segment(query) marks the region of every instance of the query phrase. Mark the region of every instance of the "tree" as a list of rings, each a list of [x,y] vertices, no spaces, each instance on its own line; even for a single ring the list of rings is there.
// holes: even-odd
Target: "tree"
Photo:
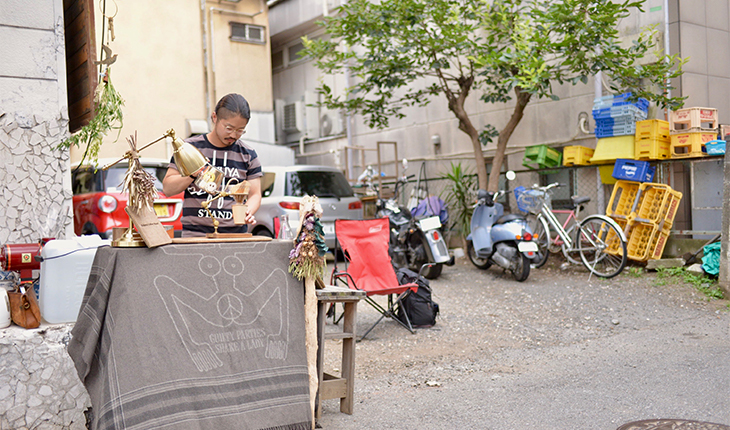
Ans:
[[[588,77],[602,71],[612,78],[611,87],[616,92],[631,91],[634,98],[645,97],[663,107],[678,108],[683,99],[666,97],[669,79],[681,75],[682,60],[675,56],[665,56],[652,63],[642,63],[642,59],[654,48],[652,31],[644,33],[628,47],[619,43],[617,23],[635,8],[641,10],[644,1],[569,0],[555,1],[527,0],[384,0],[372,3],[368,0],[351,0],[322,22],[326,36],[311,40],[304,37],[304,55],[313,59],[320,70],[328,74],[342,73],[347,68],[356,82],[342,94],[336,94],[324,83],[317,90],[325,107],[363,114],[369,127],[386,128],[390,118],[403,118],[403,107],[426,105],[432,96],[445,95],[450,110],[458,120],[458,128],[469,136],[474,151],[480,188],[496,190],[506,147],[529,102],[544,97],[556,98],[551,85],[587,83]],[[498,132],[492,124],[478,131],[465,108],[465,102],[472,92],[480,92],[482,102],[499,103],[515,99],[515,105],[510,119]],[[488,181],[482,148],[497,135],[497,147]]]

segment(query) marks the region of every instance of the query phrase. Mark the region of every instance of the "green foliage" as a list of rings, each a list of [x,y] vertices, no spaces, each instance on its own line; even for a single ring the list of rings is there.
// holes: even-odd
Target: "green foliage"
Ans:
[[[643,269],[641,267],[631,266],[632,267],[628,267],[627,272],[625,272],[628,276],[637,278],[641,277],[643,273]]]
[[[81,163],[87,159],[93,163],[98,159],[98,153],[103,141],[102,139],[112,130],[117,130],[120,134],[123,122],[123,115],[122,108],[124,101],[116,90],[112,84],[110,78],[106,81],[102,81],[97,87],[95,95],[95,116],[90,120],[88,124],[68,139],[58,145],[58,148],[68,149],[72,146],[79,147],[83,144],[87,146],[83,157]]]
[[[619,21],[629,16],[632,9],[641,9],[645,1],[565,0],[556,3],[536,0],[412,0],[352,0],[340,7],[337,14],[324,19],[325,36],[314,40],[304,39],[304,55],[315,60],[317,67],[326,74],[343,73],[347,67],[356,82],[342,94],[336,94],[325,81],[318,90],[325,106],[362,113],[371,127],[386,128],[390,118],[402,118],[406,107],[427,105],[430,96],[444,94],[449,102],[449,108],[457,115],[470,91],[480,89],[482,101],[490,103],[507,102],[516,88],[537,98],[557,98],[552,92],[554,84],[587,83],[589,77],[602,70],[610,77],[612,89],[617,92],[632,91],[636,97],[645,97],[663,107],[675,108],[682,105],[682,98],[666,98],[667,79],[681,74],[682,61],[677,56],[665,56],[653,63],[646,63],[643,57],[654,52],[654,29],[649,29],[628,46],[621,45],[617,28]]]
[[[494,138],[498,136],[499,132],[494,126],[490,124],[485,124],[484,129],[480,132],[479,137],[480,143],[485,146],[492,142]]]
[[[661,268],[657,269],[657,285],[663,286],[670,282],[683,282],[693,287],[705,295],[709,299],[724,299],[722,291],[717,284],[717,280],[694,274],[688,271],[683,267],[674,267],[672,268]]]
[[[468,170],[462,167],[461,163],[455,164],[451,162],[451,171],[441,178],[450,180],[451,187],[445,190],[446,195],[441,197],[446,201],[450,209],[450,219],[453,220],[456,230],[462,238],[466,238],[470,232],[470,224],[473,211],[473,204],[475,200],[476,187],[476,177],[468,172]]]

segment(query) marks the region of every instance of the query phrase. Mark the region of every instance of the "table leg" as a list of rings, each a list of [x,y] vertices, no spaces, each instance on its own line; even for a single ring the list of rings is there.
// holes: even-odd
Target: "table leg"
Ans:
[[[340,399],[340,411],[349,414],[353,414],[354,404],[355,357],[356,331],[357,302],[345,302],[344,307],[343,332],[352,333],[351,337],[343,339],[342,364],[342,372],[341,377],[346,380],[346,397]]]
[[[325,341],[324,337],[326,320],[326,307],[327,303],[323,302],[318,302],[317,325],[317,337],[318,341],[317,358],[318,384],[321,387],[323,379],[324,371],[323,367],[324,361],[324,351]],[[321,393],[321,389],[317,390],[315,403],[315,418],[320,418],[322,413],[321,402],[322,402]]]

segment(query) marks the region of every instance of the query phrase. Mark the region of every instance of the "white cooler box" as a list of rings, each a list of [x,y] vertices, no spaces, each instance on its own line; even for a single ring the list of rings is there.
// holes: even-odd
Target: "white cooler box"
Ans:
[[[41,250],[42,261],[40,267],[39,305],[42,318],[49,323],[70,323],[76,321],[81,304],[96,251],[98,247],[110,245],[111,241],[102,239],[96,235],[87,235],[68,240],[51,240]]]

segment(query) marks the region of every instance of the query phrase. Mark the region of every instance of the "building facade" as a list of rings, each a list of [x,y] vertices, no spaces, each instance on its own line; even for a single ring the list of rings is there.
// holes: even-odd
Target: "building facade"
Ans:
[[[367,164],[377,164],[377,142],[395,142],[397,157],[428,163],[430,176],[435,177],[448,170],[451,162],[474,163],[470,139],[458,129],[457,121],[447,107],[445,97],[434,97],[429,107],[407,109],[405,118],[392,120],[389,128],[382,130],[369,129],[358,115],[350,118],[338,113],[307,105],[317,101],[315,90],[323,79],[335,91],[341,91],[348,85],[346,76],[323,76],[312,62],[299,58],[296,53],[302,49],[301,37],[317,38],[324,33],[316,22],[336,10],[343,0],[269,0],[269,20],[271,28],[273,84],[277,124],[277,142],[297,148],[297,162],[334,165],[346,171],[350,179],[356,178]],[[718,108],[720,123],[728,124],[730,118],[730,51],[716,48],[730,43],[730,1],[666,0],[646,0],[643,12],[637,11],[620,23],[619,34],[624,43],[628,43],[647,27],[656,26],[658,33],[655,42],[661,52],[669,52],[689,59],[684,68],[685,74],[673,83],[676,88],[673,94],[688,97],[684,105]],[[522,159],[525,146],[544,144],[558,148],[571,145],[579,145],[595,148],[597,140],[593,132],[595,126],[591,113],[595,97],[608,94],[607,86],[593,78],[584,85],[566,85],[556,88],[557,102],[547,99],[531,101],[510,140],[506,169],[523,170]],[[720,221],[716,206],[695,206],[696,196],[691,183],[697,176],[693,172],[705,172],[715,180],[722,193],[722,175],[716,176],[717,164],[689,162],[667,164],[659,169],[659,178],[685,194],[675,225],[678,230],[700,230],[695,224],[702,224],[705,231],[708,219],[712,220],[710,230],[719,230]],[[540,180],[570,180],[571,188],[561,191],[567,196],[592,192],[595,198],[591,212],[604,208],[612,187],[603,185],[597,168],[589,171],[563,172]],[[514,104],[487,104],[480,102],[478,94],[472,94],[467,102],[468,113],[478,129],[489,123],[499,129],[506,125]],[[390,175],[395,167],[394,151],[381,149],[382,169]],[[649,111],[650,118],[665,119],[665,111],[654,108]],[[527,184],[537,183],[539,175],[517,175]],[[487,160],[494,153],[496,142],[483,148]],[[645,61],[652,61],[657,57],[651,56]]]

